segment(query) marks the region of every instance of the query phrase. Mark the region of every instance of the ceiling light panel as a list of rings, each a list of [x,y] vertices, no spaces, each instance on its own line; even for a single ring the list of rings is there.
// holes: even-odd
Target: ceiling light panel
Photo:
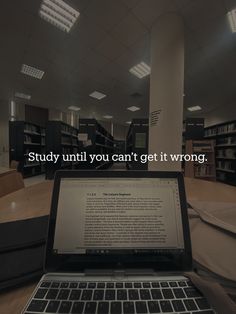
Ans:
[[[202,109],[201,107],[197,105],[197,106],[188,107],[187,109],[192,112],[194,111],[198,111]]]
[[[135,106],[130,106],[132,107],[128,107],[127,110],[129,110],[133,112],[140,110],[140,108]]]
[[[233,10],[227,13],[227,15],[231,29],[234,34],[236,31],[236,9]]]
[[[114,117],[110,115],[104,115],[103,117],[107,119],[112,119]]]
[[[150,75],[151,69],[145,62],[142,62],[132,67],[129,71],[131,73],[137,77],[141,79],[142,78],[146,76]]]
[[[39,79],[43,79],[42,78],[44,74],[44,71],[38,69],[25,64],[23,64],[21,68],[21,73],[22,73],[29,76]]]
[[[16,92],[15,95],[15,97],[24,99],[29,100],[31,99],[31,95],[23,94],[25,93]]]
[[[100,100],[106,97],[106,95],[100,92],[96,91],[95,91],[89,95],[90,97]]]
[[[68,109],[74,111],[78,111],[81,109],[79,107],[75,106],[69,106]]]
[[[43,0],[39,11],[39,16],[45,20],[58,28],[63,31],[68,33],[78,18],[80,14],[77,10],[74,9],[63,1],[61,0]]]

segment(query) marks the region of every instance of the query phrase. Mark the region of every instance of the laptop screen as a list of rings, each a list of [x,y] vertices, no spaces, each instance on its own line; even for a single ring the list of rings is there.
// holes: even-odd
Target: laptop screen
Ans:
[[[108,178],[83,178],[62,178],[61,180],[58,200],[53,249],[54,254],[106,255],[119,254],[159,254],[165,252],[176,253],[184,251],[184,239],[181,210],[178,181],[178,178],[124,178],[120,177]]]

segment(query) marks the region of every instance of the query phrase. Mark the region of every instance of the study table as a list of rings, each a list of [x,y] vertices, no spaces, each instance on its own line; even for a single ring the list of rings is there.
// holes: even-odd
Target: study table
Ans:
[[[44,216],[49,214],[53,183],[52,181],[46,181],[17,191],[0,198],[0,223],[8,222]],[[216,182],[205,181],[197,179],[185,178],[185,184],[187,199],[188,201],[195,200],[221,202],[236,202],[236,187],[231,186]],[[0,314],[20,314],[23,307],[31,294],[37,283],[37,282],[29,284],[16,288],[12,288],[6,291],[0,292]]]

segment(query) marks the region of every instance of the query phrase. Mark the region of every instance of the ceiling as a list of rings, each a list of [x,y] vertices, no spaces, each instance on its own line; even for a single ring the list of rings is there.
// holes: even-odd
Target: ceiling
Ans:
[[[129,69],[141,61],[150,64],[150,30],[154,22],[162,15],[169,12],[175,12],[183,17],[185,28],[185,89],[184,106],[201,105],[203,109],[203,114],[223,105],[233,103],[236,99],[236,34],[232,34],[227,21],[226,14],[229,10],[236,8],[236,1],[228,0],[76,0],[64,0],[80,12],[80,17],[69,34],[65,33],[40,18],[38,14],[41,0],[0,0],[0,98],[6,100],[13,99],[15,91],[32,95],[29,103],[36,106],[55,108],[66,111],[68,106],[75,105],[81,108],[80,113],[81,117],[95,117],[101,120],[103,115],[112,115],[115,121],[123,124],[131,118],[148,117],[149,91],[149,77],[139,79],[129,73]],[[24,63],[46,71],[42,80],[35,79],[20,73],[21,65]],[[107,97],[99,101],[91,98],[89,94],[95,90],[105,93]],[[134,113],[126,110],[126,108],[135,105],[142,109]],[[140,93],[139,97],[130,96],[135,93]],[[26,103],[17,98],[15,102]]]

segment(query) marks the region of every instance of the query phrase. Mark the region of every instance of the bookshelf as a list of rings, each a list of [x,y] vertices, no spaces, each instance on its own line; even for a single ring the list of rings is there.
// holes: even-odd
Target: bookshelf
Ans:
[[[50,162],[46,162],[46,179],[53,179],[56,171],[60,169],[76,169],[79,163],[76,161],[63,161],[62,155],[71,154],[77,154],[80,150],[78,138],[78,130],[75,128],[63,122],[59,121],[48,121],[46,128],[46,154],[52,153],[55,154],[59,154],[60,156],[57,162],[55,163]]]
[[[78,137],[80,144],[82,147],[82,151],[85,151],[87,155],[92,154],[100,155],[101,154],[108,155],[109,161],[94,161],[93,163],[89,163],[89,161],[80,163],[79,166],[80,169],[91,169],[100,170],[109,168],[112,164],[111,158],[110,158],[114,151],[114,139],[112,135],[95,119],[80,119],[79,124],[79,132]]]
[[[205,130],[205,138],[211,139],[215,140],[216,175],[217,180],[232,185],[236,185],[236,122],[235,120],[208,127]]]
[[[148,119],[133,119],[128,131],[126,139],[126,152],[127,154],[136,153],[139,155],[144,154],[148,154],[148,147],[149,127],[149,123]],[[148,165],[147,163],[143,163],[136,161],[137,162],[133,161],[132,162],[128,162],[126,163],[127,169],[134,170],[146,170],[148,169]]]
[[[45,162],[30,162],[28,159],[29,153],[32,152],[41,154],[45,152],[45,128],[38,126],[38,125],[23,121],[9,121],[9,140],[10,152],[9,161],[15,160],[19,162],[18,171],[20,171],[24,178],[41,174],[45,172]]]
[[[206,180],[215,181],[216,179],[215,159],[214,146],[214,141],[212,140],[187,140],[186,143],[186,154],[192,155],[193,154],[197,155],[201,154],[205,154],[207,161],[203,163],[199,163],[196,161],[191,161],[185,162],[185,176],[188,177],[197,178]]]

